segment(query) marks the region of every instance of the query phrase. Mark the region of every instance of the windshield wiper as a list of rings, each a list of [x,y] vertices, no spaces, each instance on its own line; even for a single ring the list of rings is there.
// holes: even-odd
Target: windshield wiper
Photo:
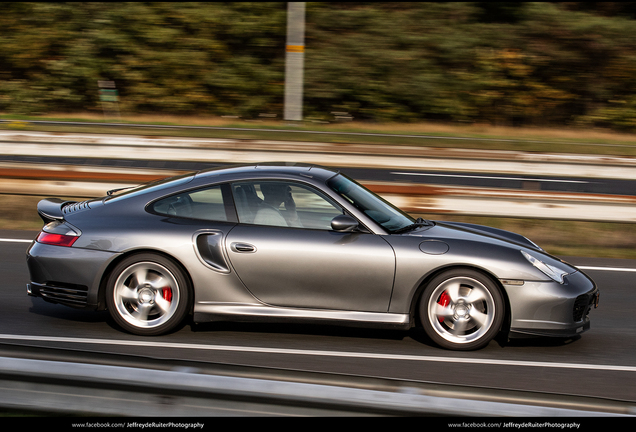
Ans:
[[[391,232],[394,234],[398,234],[412,230],[419,227],[426,226],[433,226],[432,222],[431,222],[420,217],[420,218],[417,219],[415,223],[406,226]]]

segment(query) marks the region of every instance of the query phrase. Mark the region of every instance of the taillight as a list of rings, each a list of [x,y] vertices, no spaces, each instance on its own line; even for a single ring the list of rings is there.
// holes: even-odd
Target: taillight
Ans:
[[[63,221],[54,221],[42,227],[44,228],[39,234],[36,241],[40,243],[59,246],[71,247],[81,235],[81,231],[67,222]]]
[[[73,245],[75,241],[79,238],[79,236],[75,236],[59,234],[55,234],[44,232],[40,232],[37,238],[37,242],[45,244],[61,246],[69,247]]]

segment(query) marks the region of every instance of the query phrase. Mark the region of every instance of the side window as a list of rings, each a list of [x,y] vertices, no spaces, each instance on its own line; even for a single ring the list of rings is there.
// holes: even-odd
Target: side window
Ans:
[[[283,226],[327,230],[331,230],[331,221],[334,217],[343,214],[343,210],[309,187],[292,182],[278,181],[252,181],[248,182],[233,183],[232,190],[240,223],[275,226]]]
[[[228,221],[221,186],[214,186],[209,188],[175,194],[155,202],[152,206],[152,211],[156,213],[165,215],[217,221]]]

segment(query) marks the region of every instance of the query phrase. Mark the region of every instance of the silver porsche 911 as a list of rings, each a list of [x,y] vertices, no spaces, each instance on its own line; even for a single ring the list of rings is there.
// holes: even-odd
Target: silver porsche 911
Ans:
[[[321,323],[404,329],[419,325],[433,341],[443,348],[463,350],[485,347],[496,335],[572,337],[590,329],[589,310],[598,305],[599,291],[592,280],[576,268],[552,256],[521,235],[483,226],[414,219],[336,170],[309,165],[272,163],[212,169],[161,180],[126,190],[110,191],[108,196],[82,202],[70,202],[53,198],[40,201],[37,210],[46,224],[26,253],[31,282],[26,285],[28,294],[58,304],[107,311],[124,330],[139,335],[159,335],[173,330],[190,315],[194,322],[241,320]]]

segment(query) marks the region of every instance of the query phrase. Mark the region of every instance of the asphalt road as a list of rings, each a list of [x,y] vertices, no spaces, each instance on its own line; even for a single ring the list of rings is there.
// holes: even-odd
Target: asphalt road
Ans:
[[[35,232],[0,231],[0,341],[30,345],[60,347],[90,351],[131,354],[166,359],[182,359],[242,365],[392,378],[504,389],[512,389],[607,398],[636,402],[636,389],[633,385],[636,374],[636,322],[632,308],[636,301],[635,273],[616,269],[636,269],[636,261],[569,258],[573,264],[604,269],[587,271],[601,289],[600,307],[591,312],[592,328],[576,340],[546,339],[515,340],[504,344],[493,342],[481,351],[462,353],[445,351],[435,346],[420,332],[382,331],[303,325],[218,323],[201,325],[187,324],[174,333],[160,337],[144,338],[126,334],[116,327],[106,312],[91,312],[52,304],[27,296],[25,286],[29,279],[25,258],[26,249]]]

